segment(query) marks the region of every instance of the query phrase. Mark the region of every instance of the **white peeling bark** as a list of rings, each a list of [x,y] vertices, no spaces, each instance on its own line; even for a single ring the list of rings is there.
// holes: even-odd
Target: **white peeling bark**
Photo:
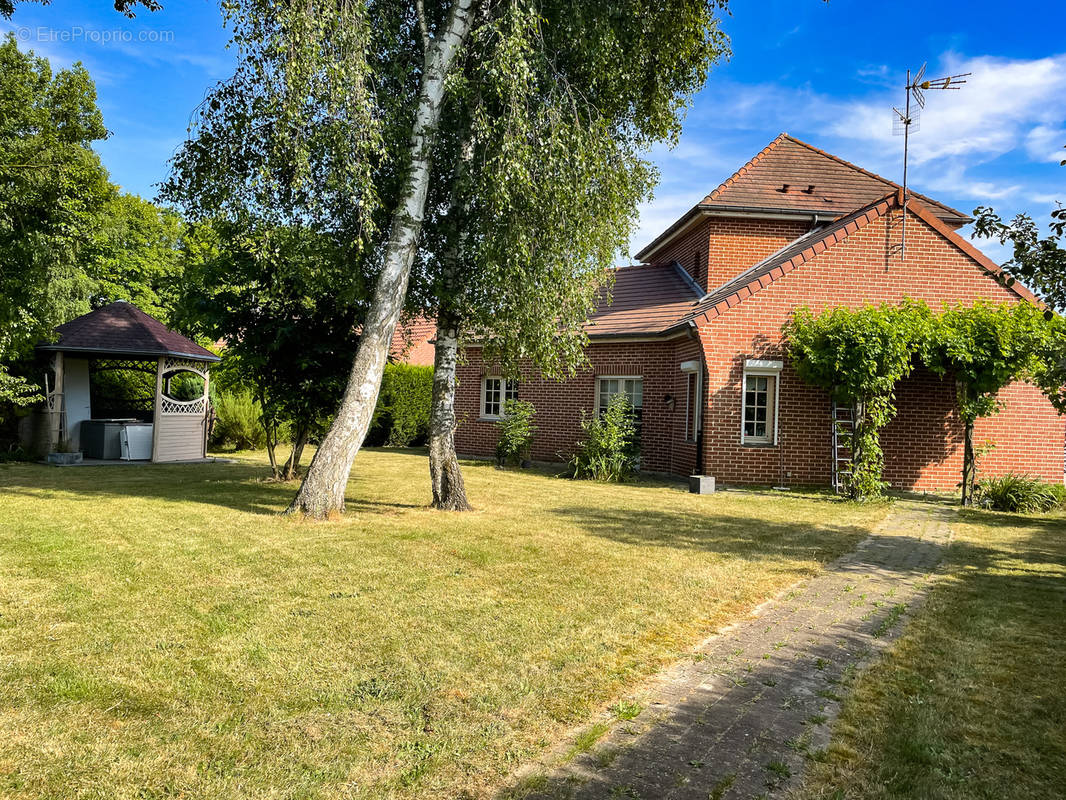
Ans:
[[[454,324],[442,316],[438,321],[435,346],[435,355],[429,440],[429,460],[434,507],[442,510],[465,511],[471,510],[465,491],[465,485],[455,450],[454,439],[456,419],[454,410],[458,348],[458,335]]]
[[[333,423],[312,460],[300,490],[288,509],[289,514],[301,512],[318,519],[344,511],[344,496],[352,464],[365,438],[376,402],[392,336],[403,307],[411,268],[420,235],[431,172],[430,156],[435,141],[446,82],[458,50],[471,29],[473,0],[455,0],[447,24],[431,41],[424,58],[424,69],[410,141],[410,171],[402,198],[394,214],[382,272],[379,277],[343,398]]]

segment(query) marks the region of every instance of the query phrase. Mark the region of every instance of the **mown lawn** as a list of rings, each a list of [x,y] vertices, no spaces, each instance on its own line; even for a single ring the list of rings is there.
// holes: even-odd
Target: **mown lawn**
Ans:
[[[854,545],[888,510],[842,504],[824,496],[726,493],[700,498],[666,482],[611,487],[467,463],[468,492],[479,511],[461,515],[429,511],[427,464],[422,454],[367,450],[360,455],[349,491],[349,514],[340,521],[312,524],[277,516],[296,487],[265,482],[262,461],[194,466],[65,468],[23,465],[0,466],[0,796],[7,798],[382,798],[484,796],[511,770],[715,629]]]
[[[815,765],[800,796],[815,798],[898,798],[906,800],[1031,800],[1066,797],[1066,515],[1032,516],[969,512],[953,528],[956,539],[948,552],[949,574],[932,590],[927,604],[884,660],[857,678],[851,695],[845,702],[824,762]]]

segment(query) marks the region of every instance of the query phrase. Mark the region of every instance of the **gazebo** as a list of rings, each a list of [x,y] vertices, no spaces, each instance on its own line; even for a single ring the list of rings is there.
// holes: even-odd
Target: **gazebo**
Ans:
[[[38,351],[50,358],[45,380],[48,448],[55,451],[61,443],[89,459],[170,462],[202,459],[206,456],[209,374],[209,365],[220,358],[184,336],[166,328],[163,324],[126,301],[116,301],[57,327],[58,340],[37,346]],[[145,378],[142,396],[109,397],[101,386],[108,371],[154,375],[154,395],[151,391],[152,378]]]

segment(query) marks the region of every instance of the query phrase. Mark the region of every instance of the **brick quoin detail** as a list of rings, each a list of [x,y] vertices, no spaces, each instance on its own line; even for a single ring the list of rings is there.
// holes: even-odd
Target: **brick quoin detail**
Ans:
[[[538,433],[532,456],[539,460],[566,460],[579,440],[581,412],[594,412],[596,375],[640,375],[644,380],[643,469],[684,475],[696,468],[696,446],[684,440],[686,377],[680,363],[702,356],[706,369],[703,406],[703,472],[727,484],[826,485],[831,477],[830,400],[826,394],[802,383],[788,363],[780,328],[796,308],[809,305],[816,312],[835,305],[852,307],[914,298],[937,310],[947,303],[1018,302],[1018,294],[998,284],[965,249],[949,240],[947,228],[934,226],[912,212],[908,218],[907,261],[902,264],[894,248],[899,240],[900,210],[883,205],[838,233],[792,270],[779,269],[696,321],[698,342],[683,330],[674,339],[623,342],[593,341],[586,352],[591,366],[565,382],[546,381],[532,370],[525,370],[518,394],[536,406]],[[918,368],[896,388],[897,417],[882,431],[886,480],[900,489],[951,490],[961,480],[962,430],[956,406],[954,381]],[[982,476],[1018,471],[1061,483],[1066,422],[1037,388],[1019,382],[1000,392],[1001,412],[976,424],[975,443],[993,445],[978,463]],[[769,220],[712,218],[691,231],[663,258],[675,258],[686,268],[685,252],[705,252],[722,263],[722,272],[709,274],[713,287],[773,253],[806,231],[807,226]],[[780,381],[778,443],[774,447],[741,445],[741,381],[746,358],[784,360]],[[493,371],[482,362],[478,348],[471,348],[459,372],[457,449],[464,455],[492,455],[496,441],[495,424],[479,419],[481,377]],[[667,394],[677,399],[672,411],[664,400]]]

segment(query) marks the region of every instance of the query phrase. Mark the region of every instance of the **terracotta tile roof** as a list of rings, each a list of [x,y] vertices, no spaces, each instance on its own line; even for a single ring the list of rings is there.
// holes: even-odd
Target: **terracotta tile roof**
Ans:
[[[689,313],[702,294],[698,287],[676,262],[668,264],[636,265],[619,268],[614,272],[615,279],[611,295],[611,303],[607,303],[606,290],[601,292],[598,305],[585,329],[590,337],[658,334],[674,326]]]
[[[836,217],[848,214],[899,188],[894,182],[788,135],[782,133],[742,167],[637,254],[639,259],[649,259],[677,233],[700,214],[743,210],[756,210],[768,213],[825,214]],[[972,221],[968,215],[913,191],[909,195],[918,199],[949,224],[961,225]]]
[[[888,192],[899,188],[898,184],[788,135],[784,132],[732,176],[703,199],[701,206],[771,209],[790,211],[811,211],[846,214],[877,200]],[[937,215],[954,223],[965,223],[971,221],[968,215],[912,191],[910,197],[917,197]]]
[[[846,216],[842,217],[799,238],[777,252],[706,295],[691,312],[679,321],[678,325],[686,324],[691,320],[709,321],[766,287],[779,278],[807,262],[853,233],[891,210],[901,207],[901,190],[883,197]],[[1001,268],[939,219],[936,214],[912,196],[908,202],[908,210],[920,218],[974,260],[986,272],[994,278],[1002,274]],[[1017,283],[1009,287],[1019,298],[1042,305],[1038,299],[1025,287]]]
[[[435,347],[433,343],[436,333],[436,323],[434,319],[419,316],[405,321],[401,320],[397,325],[390,346],[389,361],[399,362],[424,366],[434,364]]]
[[[219,357],[187,338],[165,327],[162,323],[125,301],[116,301],[57,327],[58,341],[39,345],[42,350],[154,357],[169,355],[203,361],[220,361]]]

